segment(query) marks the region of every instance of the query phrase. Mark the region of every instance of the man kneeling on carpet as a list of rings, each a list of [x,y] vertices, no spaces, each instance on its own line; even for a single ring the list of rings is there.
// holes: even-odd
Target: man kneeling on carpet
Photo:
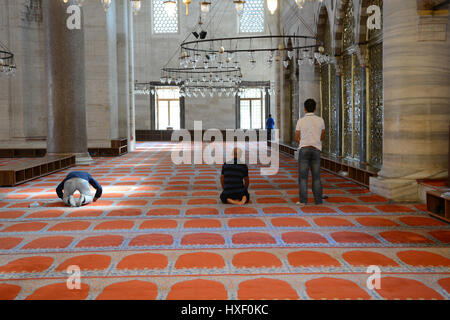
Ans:
[[[241,205],[248,203],[250,199],[250,196],[248,192],[249,182],[248,172],[248,168],[246,164],[239,164],[238,160],[241,156],[241,151],[238,147],[233,150],[234,159],[232,163],[225,163],[222,168],[221,179],[221,185],[224,190],[220,196],[221,200],[224,204],[228,204]]]
[[[64,180],[60,183],[56,189],[56,192],[59,198],[68,206],[74,207],[78,207],[89,204],[96,201],[101,197],[102,193],[102,188],[100,184],[88,173],[84,172],[79,172],[75,171],[68,174]],[[76,201],[72,195],[78,190],[80,194],[80,198]],[[96,190],[95,196],[92,196],[91,190],[89,185],[92,185]]]

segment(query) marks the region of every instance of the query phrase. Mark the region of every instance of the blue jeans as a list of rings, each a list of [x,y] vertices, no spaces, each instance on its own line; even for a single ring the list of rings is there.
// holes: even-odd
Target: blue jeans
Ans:
[[[322,187],[320,175],[321,161],[321,152],[318,150],[310,148],[303,148],[299,150],[298,163],[298,176],[299,184],[300,188],[299,193],[300,202],[306,204],[308,200],[308,179],[309,171],[311,168],[312,178],[312,188],[314,195],[315,200],[315,204],[322,204]]]

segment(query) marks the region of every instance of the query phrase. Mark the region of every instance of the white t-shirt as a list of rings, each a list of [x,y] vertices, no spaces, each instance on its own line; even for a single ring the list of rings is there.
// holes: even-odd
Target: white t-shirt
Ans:
[[[322,118],[317,116],[313,113],[307,113],[303,118],[299,119],[297,124],[296,131],[300,131],[301,136],[300,137],[300,142],[299,149],[308,146],[312,146],[322,151],[322,143],[321,139],[322,131],[325,130],[325,123]]]

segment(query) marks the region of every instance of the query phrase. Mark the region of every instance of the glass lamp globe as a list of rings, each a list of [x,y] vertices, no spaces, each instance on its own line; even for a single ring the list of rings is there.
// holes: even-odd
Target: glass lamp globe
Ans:
[[[164,0],[164,2],[163,2],[165,10],[169,18],[171,18],[175,16],[177,9],[177,2],[174,0]]]
[[[267,5],[269,12],[270,10],[271,15],[275,15],[274,14],[276,11],[278,7],[278,0],[267,0]]]
[[[131,0],[132,10],[135,15],[137,15],[141,9],[142,5],[141,0]]]
[[[235,5],[236,10],[238,15],[240,16],[242,14],[244,7],[244,6],[246,2],[243,0],[234,0],[233,2]]]
[[[211,2],[209,1],[201,1],[200,4],[201,12],[205,14],[209,13],[211,6]]]
[[[107,12],[112,3],[112,0],[100,0],[100,1],[104,8],[105,12]]]

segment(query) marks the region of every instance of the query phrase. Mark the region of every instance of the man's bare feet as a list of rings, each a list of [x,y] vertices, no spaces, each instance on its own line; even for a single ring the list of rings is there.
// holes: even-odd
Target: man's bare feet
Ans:
[[[237,200],[235,200],[228,198],[227,201],[229,204],[238,205],[243,205],[247,202],[247,198],[248,197],[244,196],[241,201]]]
[[[241,203],[239,201],[228,198],[227,201],[229,204],[238,205]]]
[[[244,195],[242,199],[239,203],[239,205],[244,205],[247,201],[247,197],[245,196]]]

